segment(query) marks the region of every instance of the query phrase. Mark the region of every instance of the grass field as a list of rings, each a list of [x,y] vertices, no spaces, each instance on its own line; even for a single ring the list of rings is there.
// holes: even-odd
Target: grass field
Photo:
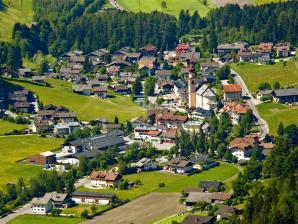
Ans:
[[[21,160],[28,157],[28,156],[36,154],[40,152],[56,149],[62,143],[63,139],[46,138],[42,138],[35,135],[30,135],[28,136],[18,136],[0,137],[0,152],[1,156],[0,171],[0,187],[9,182],[14,182],[20,177],[27,179],[37,174],[41,170],[41,166],[36,166],[25,164],[17,163],[17,161]]]
[[[0,40],[5,41],[9,41],[11,40],[11,36],[14,24],[18,22],[25,23],[27,24],[32,22],[33,13],[32,6],[32,0],[1,0],[0,4],[2,4],[0,8]]]
[[[57,217],[46,216],[32,215],[21,215],[19,216],[18,216],[14,219],[11,221],[7,223],[10,224],[77,224],[83,221],[82,219],[78,218]]]
[[[200,173],[189,176],[185,176],[166,173],[160,172],[150,172],[133,174],[124,176],[123,178],[132,181],[141,180],[142,184],[141,186],[132,189],[126,190],[117,190],[109,189],[99,190],[89,189],[85,187],[78,188],[78,191],[105,192],[114,193],[121,199],[129,199],[131,200],[150,192],[181,192],[184,188],[189,187],[194,187],[198,186],[199,181],[204,180],[216,180],[223,181],[235,175],[238,171],[236,167],[232,165],[226,164],[222,164],[219,166],[211,169]],[[166,185],[163,187],[158,187],[159,183],[163,183]]]
[[[89,214],[92,214],[91,205],[77,205],[77,206],[64,209],[62,212],[63,214],[67,214],[74,215],[78,217],[80,217],[81,213],[86,209],[88,210]],[[110,206],[97,206],[96,212],[98,212],[108,208]]]
[[[188,10],[192,15],[195,10],[199,11],[198,12],[201,16],[205,16],[208,12],[210,9],[214,7],[210,2],[209,0],[207,6],[204,5],[202,0],[188,0],[184,1],[178,0],[166,0],[167,8],[162,9],[161,4],[162,0],[149,0],[151,1],[145,0],[117,0],[118,3],[125,9],[129,11],[136,12],[142,11],[143,12],[150,12],[156,10],[176,16],[178,16],[180,12],[181,9]]]
[[[175,221],[179,223],[183,221],[184,220],[186,216],[191,215],[196,215],[207,216],[208,213],[206,212],[198,211],[193,213],[189,212],[188,212],[181,214],[174,215],[163,219],[152,223],[155,224],[171,224]]]
[[[282,86],[298,83],[298,70],[295,65],[295,61],[288,61],[284,67],[283,62],[281,62],[271,65],[244,64],[240,64],[238,65],[234,64],[231,66],[242,78],[246,84],[250,92],[255,93],[258,89],[257,90],[258,85],[262,82],[267,82],[272,84],[276,81],[280,82]]]
[[[66,107],[72,111],[77,113],[78,118],[81,120],[90,120],[100,118],[104,118],[114,122],[115,115],[119,117],[120,122],[124,122],[138,116],[145,116],[145,109],[133,103],[130,97],[117,94],[113,93],[110,93],[110,97],[107,99],[100,99],[95,97],[79,95],[72,92],[71,87],[71,83],[58,80],[47,79],[47,81],[54,87],[52,88],[35,85],[30,83],[14,81],[12,82],[16,84],[24,87],[28,89],[37,94],[44,105],[51,104],[58,105]]]
[[[263,4],[275,2],[285,1],[289,1],[287,0],[251,0],[253,4],[260,5],[258,4]]]
[[[12,132],[14,130],[20,130],[27,129],[25,128],[29,125],[23,124],[18,124],[14,123],[1,119],[0,120],[0,135],[4,135],[3,134]]]
[[[294,123],[294,124],[298,125],[298,107],[292,108],[285,105],[274,103],[262,103],[264,104],[257,105],[257,109],[262,117],[262,118],[266,120],[269,125],[270,133],[276,135],[277,133],[278,126],[280,122],[283,122],[284,126]]]

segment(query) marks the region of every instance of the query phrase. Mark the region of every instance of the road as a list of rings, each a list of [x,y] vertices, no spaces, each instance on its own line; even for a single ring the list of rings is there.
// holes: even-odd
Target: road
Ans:
[[[22,207],[18,209],[13,211],[13,212],[1,219],[0,220],[0,224],[5,224],[7,223],[16,217],[20,215],[26,214],[30,214],[31,210],[31,204],[29,203],[27,204],[26,204]],[[77,188],[85,185],[89,183],[91,181],[87,178],[89,177],[85,177],[75,182],[75,188]]]
[[[119,3],[115,0],[109,0],[110,4],[117,9],[121,11],[124,11],[124,8],[118,4]]]
[[[259,139],[262,140],[266,137],[265,136],[269,133],[269,127],[267,123],[260,115],[256,108],[257,101],[256,100],[249,91],[245,83],[238,73],[237,73],[233,70],[231,70],[231,72],[234,77],[236,83],[240,84],[242,88],[243,96],[245,96],[249,99],[246,100],[247,105],[251,108],[254,114],[258,120],[258,123],[260,128]]]

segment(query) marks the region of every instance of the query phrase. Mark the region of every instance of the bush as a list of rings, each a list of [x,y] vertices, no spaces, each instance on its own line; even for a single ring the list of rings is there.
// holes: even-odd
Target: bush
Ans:
[[[159,185],[157,186],[161,187],[165,187],[165,183],[159,183]]]
[[[87,209],[85,209],[81,214],[81,218],[88,219],[89,217],[89,213]]]

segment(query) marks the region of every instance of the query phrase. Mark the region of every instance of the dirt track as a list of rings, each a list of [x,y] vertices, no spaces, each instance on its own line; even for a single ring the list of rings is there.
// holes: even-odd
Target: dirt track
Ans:
[[[222,6],[226,5],[227,4],[236,4],[236,3],[240,5],[241,6],[245,5],[246,3],[247,5],[251,4],[251,1],[249,0],[212,0],[213,4],[219,7]]]
[[[181,212],[185,211],[185,207],[178,202],[180,197],[180,193],[150,193],[130,202],[119,207],[111,210],[91,220],[84,222],[84,224],[146,224],[172,215]]]

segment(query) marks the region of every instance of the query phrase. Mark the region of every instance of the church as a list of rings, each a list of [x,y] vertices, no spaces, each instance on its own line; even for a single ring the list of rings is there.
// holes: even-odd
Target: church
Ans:
[[[194,74],[189,74],[188,85],[188,86],[189,108],[193,110],[202,109],[200,110],[210,111],[216,109],[217,107],[218,102],[217,101],[217,97],[214,91],[205,84],[201,85],[198,89],[195,81]]]

